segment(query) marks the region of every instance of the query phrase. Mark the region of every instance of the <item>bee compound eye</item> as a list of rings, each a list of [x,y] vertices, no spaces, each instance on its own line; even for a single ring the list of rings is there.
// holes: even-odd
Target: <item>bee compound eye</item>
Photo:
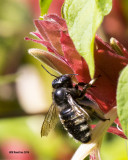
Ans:
[[[63,75],[61,78],[62,83],[63,82],[68,81],[72,78],[66,75]]]
[[[58,81],[58,79],[54,79],[52,82],[52,86],[53,88],[57,88],[59,84]]]

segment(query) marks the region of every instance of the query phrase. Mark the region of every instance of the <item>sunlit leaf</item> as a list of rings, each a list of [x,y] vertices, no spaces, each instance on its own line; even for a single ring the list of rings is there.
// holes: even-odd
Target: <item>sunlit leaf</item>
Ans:
[[[40,4],[41,12],[41,16],[43,16],[46,12],[47,14],[47,11],[52,1],[53,0],[40,0]]]
[[[117,90],[117,110],[119,118],[120,121],[124,132],[126,135],[127,137],[128,135],[128,66],[126,66],[121,73],[120,77],[119,78]]]
[[[70,35],[74,43],[76,48],[80,54],[80,55],[84,57],[89,67],[91,77],[95,76],[94,75],[94,42],[95,34],[97,29],[101,23],[103,19],[103,17],[109,13],[112,7],[112,0],[96,0],[98,1],[92,0],[66,0],[64,6],[63,11],[64,17],[66,20],[68,26],[69,32]]]

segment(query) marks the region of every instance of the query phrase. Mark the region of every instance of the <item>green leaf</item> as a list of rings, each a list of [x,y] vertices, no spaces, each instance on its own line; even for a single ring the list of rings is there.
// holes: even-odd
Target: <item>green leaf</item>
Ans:
[[[96,31],[100,25],[103,19],[103,17],[109,13],[112,7],[112,0],[66,0],[64,6],[63,11],[64,17],[66,20],[69,31],[69,33],[74,43],[76,48],[80,55],[84,57],[89,67],[91,77],[93,78],[94,74],[94,43],[95,35]]]
[[[119,78],[117,90],[117,111],[120,122],[124,132],[127,137],[128,137],[128,66],[126,66],[121,73],[120,77]]]
[[[45,13],[47,13],[49,7],[52,1],[53,0],[40,0],[40,4],[41,14],[42,17]]]

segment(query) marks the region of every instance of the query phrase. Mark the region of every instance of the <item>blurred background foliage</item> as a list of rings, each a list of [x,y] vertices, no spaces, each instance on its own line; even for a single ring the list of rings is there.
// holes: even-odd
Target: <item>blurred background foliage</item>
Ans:
[[[69,160],[80,144],[68,136],[59,122],[54,131],[53,130],[47,138],[40,138],[40,131],[44,116],[52,102],[51,95],[52,90],[51,86],[52,78],[41,68],[41,64],[27,53],[28,48],[41,48],[46,49],[42,46],[31,42],[24,41],[24,37],[28,35],[30,31],[34,31],[33,19],[39,18],[40,14],[39,4],[39,0],[1,0],[0,3],[0,143],[0,160],[38,160]],[[128,50],[128,0],[113,0],[113,10],[105,19],[98,33],[106,40],[113,36],[123,43]],[[104,139],[101,151],[102,160],[126,160],[127,158],[125,140],[111,134],[107,134]],[[59,4],[59,0],[52,0],[56,3],[50,7],[50,11],[54,12],[57,8]],[[49,7],[50,1],[44,0],[44,13],[46,13]],[[12,154],[8,151],[29,151],[29,154],[27,153]]]

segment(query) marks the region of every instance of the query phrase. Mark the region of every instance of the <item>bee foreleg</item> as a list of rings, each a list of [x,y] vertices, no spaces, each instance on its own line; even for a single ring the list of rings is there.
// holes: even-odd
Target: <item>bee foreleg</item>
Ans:
[[[82,88],[84,89],[82,90],[79,98],[83,98],[84,97],[86,92],[89,87],[92,87],[88,84],[84,84],[86,85]]]
[[[106,119],[104,115],[103,113],[102,115],[102,113],[98,111],[93,109],[92,107],[88,106],[86,106],[86,109],[89,114],[93,117],[97,118],[103,121],[109,120],[111,119]]]
[[[94,111],[93,113],[94,117],[95,117],[103,121],[109,120],[111,119],[107,119],[103,116],[105,115],[98,114],[98,113]]]
[[[79,82],[79,83],[75,85],[75,89],[78,90],[79,90],[79,86],[83,88],[83,89],[80,93],[79,99],[80,98],[81,98],[85,95],[87,88],[91,87],[90,84],[82,82]]]
[[[100,77],[100,75],[96,78],[92,79],[89,83],[80,82],[79,81],[78,86],[83,86],[83,89],[81,93],[80,98],[83,98],[85,94],[87,89],[91,87],[96,87],[92,84],[94,84],[96,80]]]
[[[79,83],[75,85],[75,89],[77,89],[78,91],[79,88],[80,87],[78,86],[83,87],[88,83],[80,82]]]

